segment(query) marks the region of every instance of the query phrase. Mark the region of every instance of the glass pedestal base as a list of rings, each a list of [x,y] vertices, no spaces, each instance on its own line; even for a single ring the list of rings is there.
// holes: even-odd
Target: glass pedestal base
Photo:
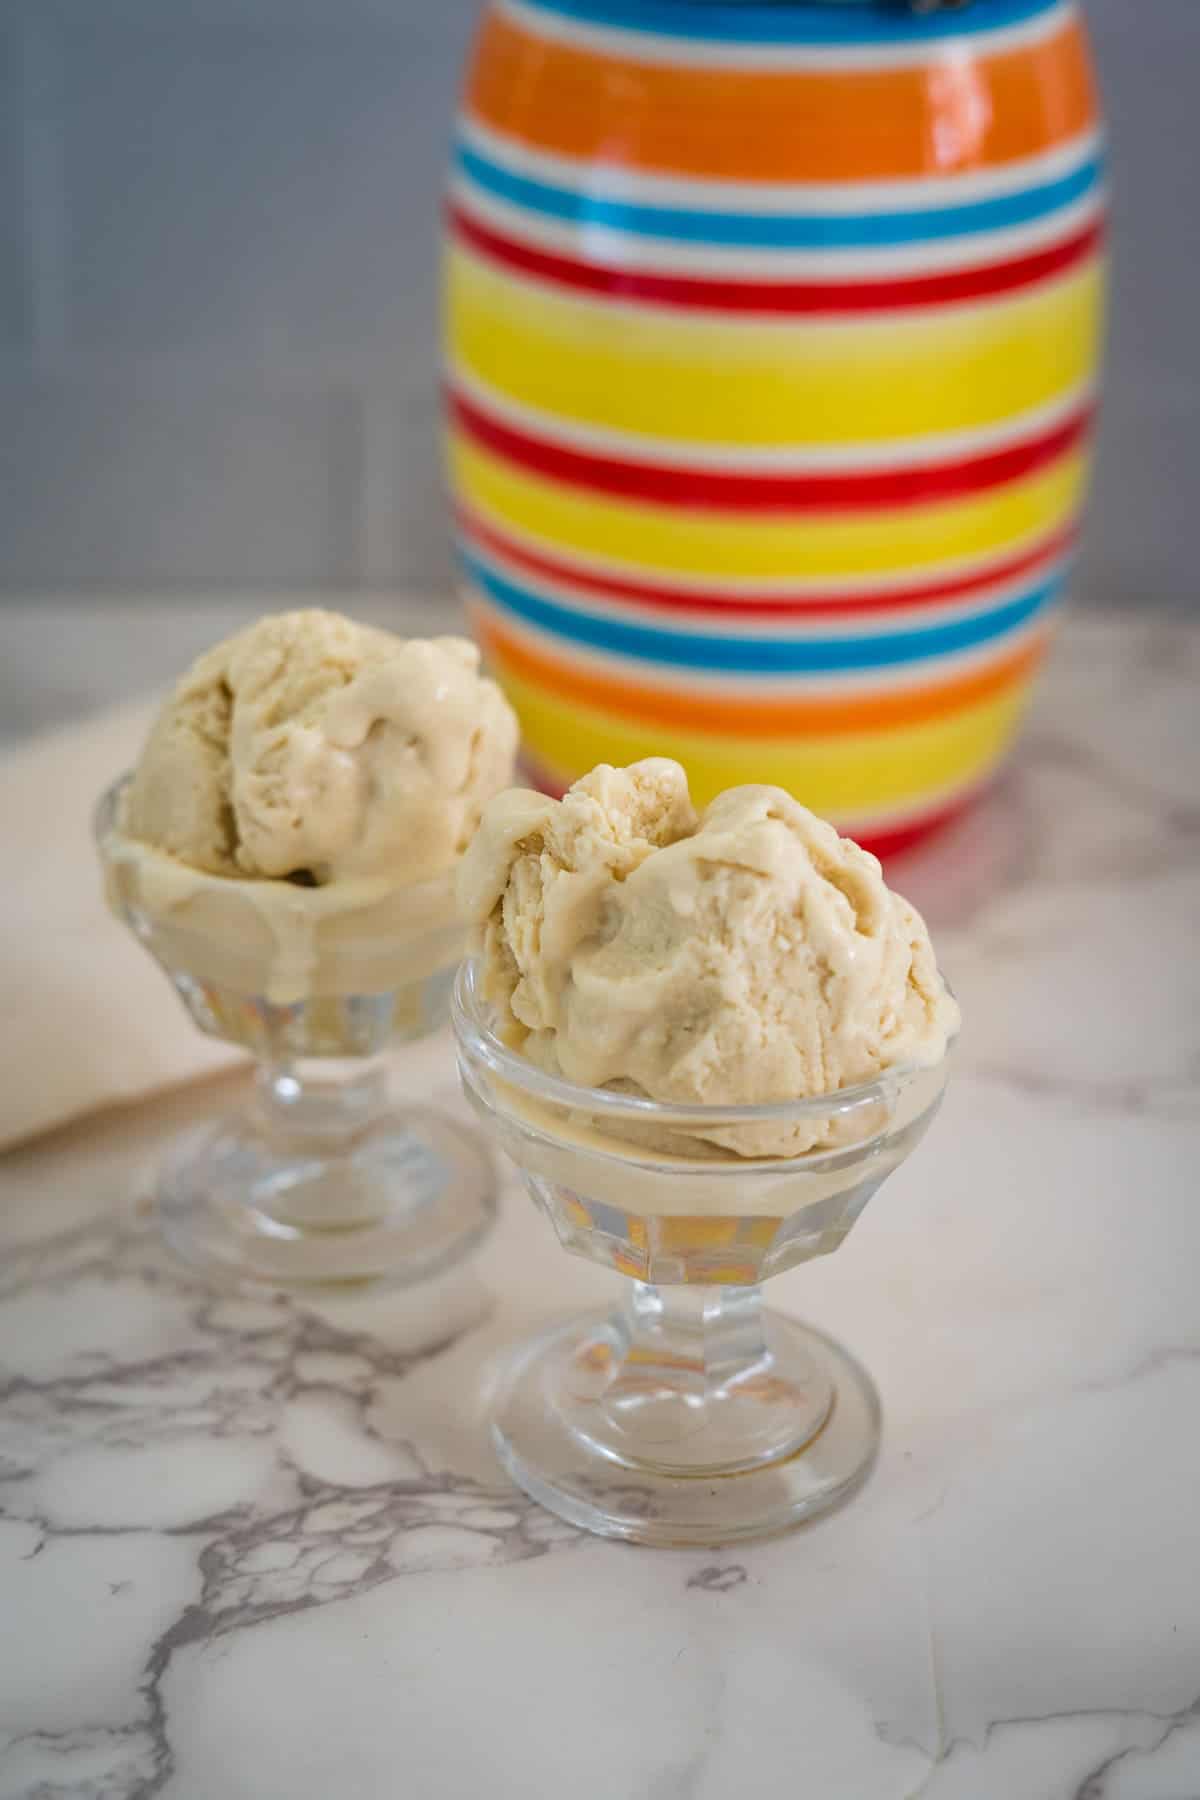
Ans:
[[[175,1253],[220,1282],[289,1290],[411,1284],[449,1266],[474,1248],[495,1217],[495,1176],[488,1153],[469,1131],[424,1107],[387,1107],[344,1136],[273,1134],[253,1112],[192,1133],[177,1149],[162,1177],[158,1194],[164,1234]]]
[[[566,1520],[599,1534],[647,1544],[715,1545],[776,1533],[826,1511],[855,1490],[874,1462],[880,1435],[880,1407],[873,1383],[849,1353],[817,1331],[759,1308],[757,1290],[724,1290],[704,1318],[696,1300],[696,1330],[681,1329],[677,1296],[694,1290],[658,1290],[635,1283],[634,1299],[625,1311],[573,1321],[535,1339],[518,1354],[494,1405],[493,1444],[506,1470],[527,1494]]]

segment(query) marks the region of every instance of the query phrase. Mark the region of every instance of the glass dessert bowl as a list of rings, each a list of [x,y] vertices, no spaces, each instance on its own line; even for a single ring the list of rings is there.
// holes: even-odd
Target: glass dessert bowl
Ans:
[[[275,880],[236,880],[191,869],[121,831],[120,811],[127,775],[108,788],[95,809],[95,834],[110,906],[161,965],[199,1030],[249,1051],[258,1061],[254,1098],[243,1112],[188,1135],[166,1163],[158,1194],[164,1233],[177,1253],[217,1277],[285,1288],[414,1281],[450,1264],[480,1240],[495,1216],[495,1186],[490,1157],[473,1135],[428,1108],[391,1099],[384,1054],[391,1045],[424,1037],[444,1023],[463,934],[454,917],[453,872],[403,887],[377,878],[334,890]]]
[[[630,1277],[631,1289],[616,1311],[573,1320],[536,1338],[518,1353],[498,1395],[491,1432],[501,1461],[522,1489],[558,1515],[600,1534],[649,1543],[721,1543],[775,1532],[822,1512],[853,1491],[870,1470],[880,1437],[880,1405],[872,1381],[851,1355],[823,1334],[763,1308],[760,1287],[766,1278],[837,1248],[873,1194],[918,1142],[937,1110],[946,1080],[947,1056],[932,1066],[897,1066],[866,1083],[816,1098],[761,1106],[668,1105],[610,1089],[580,1087],[542,1071],[499,1039],[476,961],[460,969],[452,1002],[460,1071],[468,1097],[517,1167],[566,1248]],[[814,1145],[800,1155],[757,1159],[721,1148],[722,1139],[750,1143],[756,1127],[775,1134],[782,1125]]]

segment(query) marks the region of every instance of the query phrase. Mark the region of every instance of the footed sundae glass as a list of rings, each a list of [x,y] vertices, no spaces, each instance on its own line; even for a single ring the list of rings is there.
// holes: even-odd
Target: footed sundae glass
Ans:
[[[615,1311],[576,1318],[537,1337],[519,1350],[502,1384],[491,1423],[500,1460],[521,1488],[553,1512],[596,1533],[650,1544],[713,1544],[769,1534],[817,1515],[853,1491],[871,1469],[880,1438],[880,1404],[872,1381],[849,1352],[821,1332],[763,1308],[760,1284],[777,1273],[836,1249],[879,1186],[917,1144],[938,1108],[947,1065],[893,1067],[871,1082],[820,1097],[760,1106],[667,1105],[620,1091],[579,1086],[543,1072],[498,1038],[477,962],[467,961],[459,972],[452,1004],[460,1071],[467,1095],[516,1166],[568,1251],[608,1265],[630,1279],[628,1293]],[[782,1125],[825,1146],[796,1156],[751,1159],[720,1147],[721,1137]]]
[[[409,887],[365,894],[363,906],[347,914],[329,890],[189,873],[184,894],[171,893],[163,858],[121,834],[118,813],[127,775],[105,792],[96,808],[95,833],[110,905],[161,965],[199,1030],[249,1051],[258,1060],[253,1098],[245,1110],[186,1135],[166,1162],[157,1191],[163,1231],[175,1252],[221,1280],[288,1289],[415,1281],[448,1266],[473,1247],[495,1218],[495,1182],[491,1158],[475,1136],[432,1110],[392,1099],[384,1054],[393,1043],[421,1039],[444,1023],[462,941],[453,906],[453,873]],[[269,886],[274,913],[309,953],[281,979],[270,931],[254,897]]]

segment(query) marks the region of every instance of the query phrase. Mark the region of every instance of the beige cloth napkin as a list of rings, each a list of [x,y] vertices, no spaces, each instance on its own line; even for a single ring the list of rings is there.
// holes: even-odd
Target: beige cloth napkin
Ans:
[[[128,931],[107,913],[91,833],[91,812],[101,790],[133,761],[146,734],[152,706],[140,703],[25,743],[0,757],[0,852],[5,870],[0,888],[0,1148],[109,1104],[128,1101],[232,1064],[239,1053],[196,1032],[160,970]]]

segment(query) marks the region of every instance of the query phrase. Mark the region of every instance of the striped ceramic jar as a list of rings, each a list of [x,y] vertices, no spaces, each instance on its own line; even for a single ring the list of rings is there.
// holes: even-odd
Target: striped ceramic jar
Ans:
[[[446,298],[451,470],[473,623],[520,714],[533,777],[558,789],[596,762],[671,753],[687,764],[698,798],[744,780],[774,780],[876,848],[893,848],[937,824],[980,788],[1012,739],[1067,576],[1086,471],[1102,305],[1102,169],[1095,93],[1084,34],[1073,0],[974,0],[961,11],[924,13],[888,0],[492,0],[469,69],[451,183]]]

